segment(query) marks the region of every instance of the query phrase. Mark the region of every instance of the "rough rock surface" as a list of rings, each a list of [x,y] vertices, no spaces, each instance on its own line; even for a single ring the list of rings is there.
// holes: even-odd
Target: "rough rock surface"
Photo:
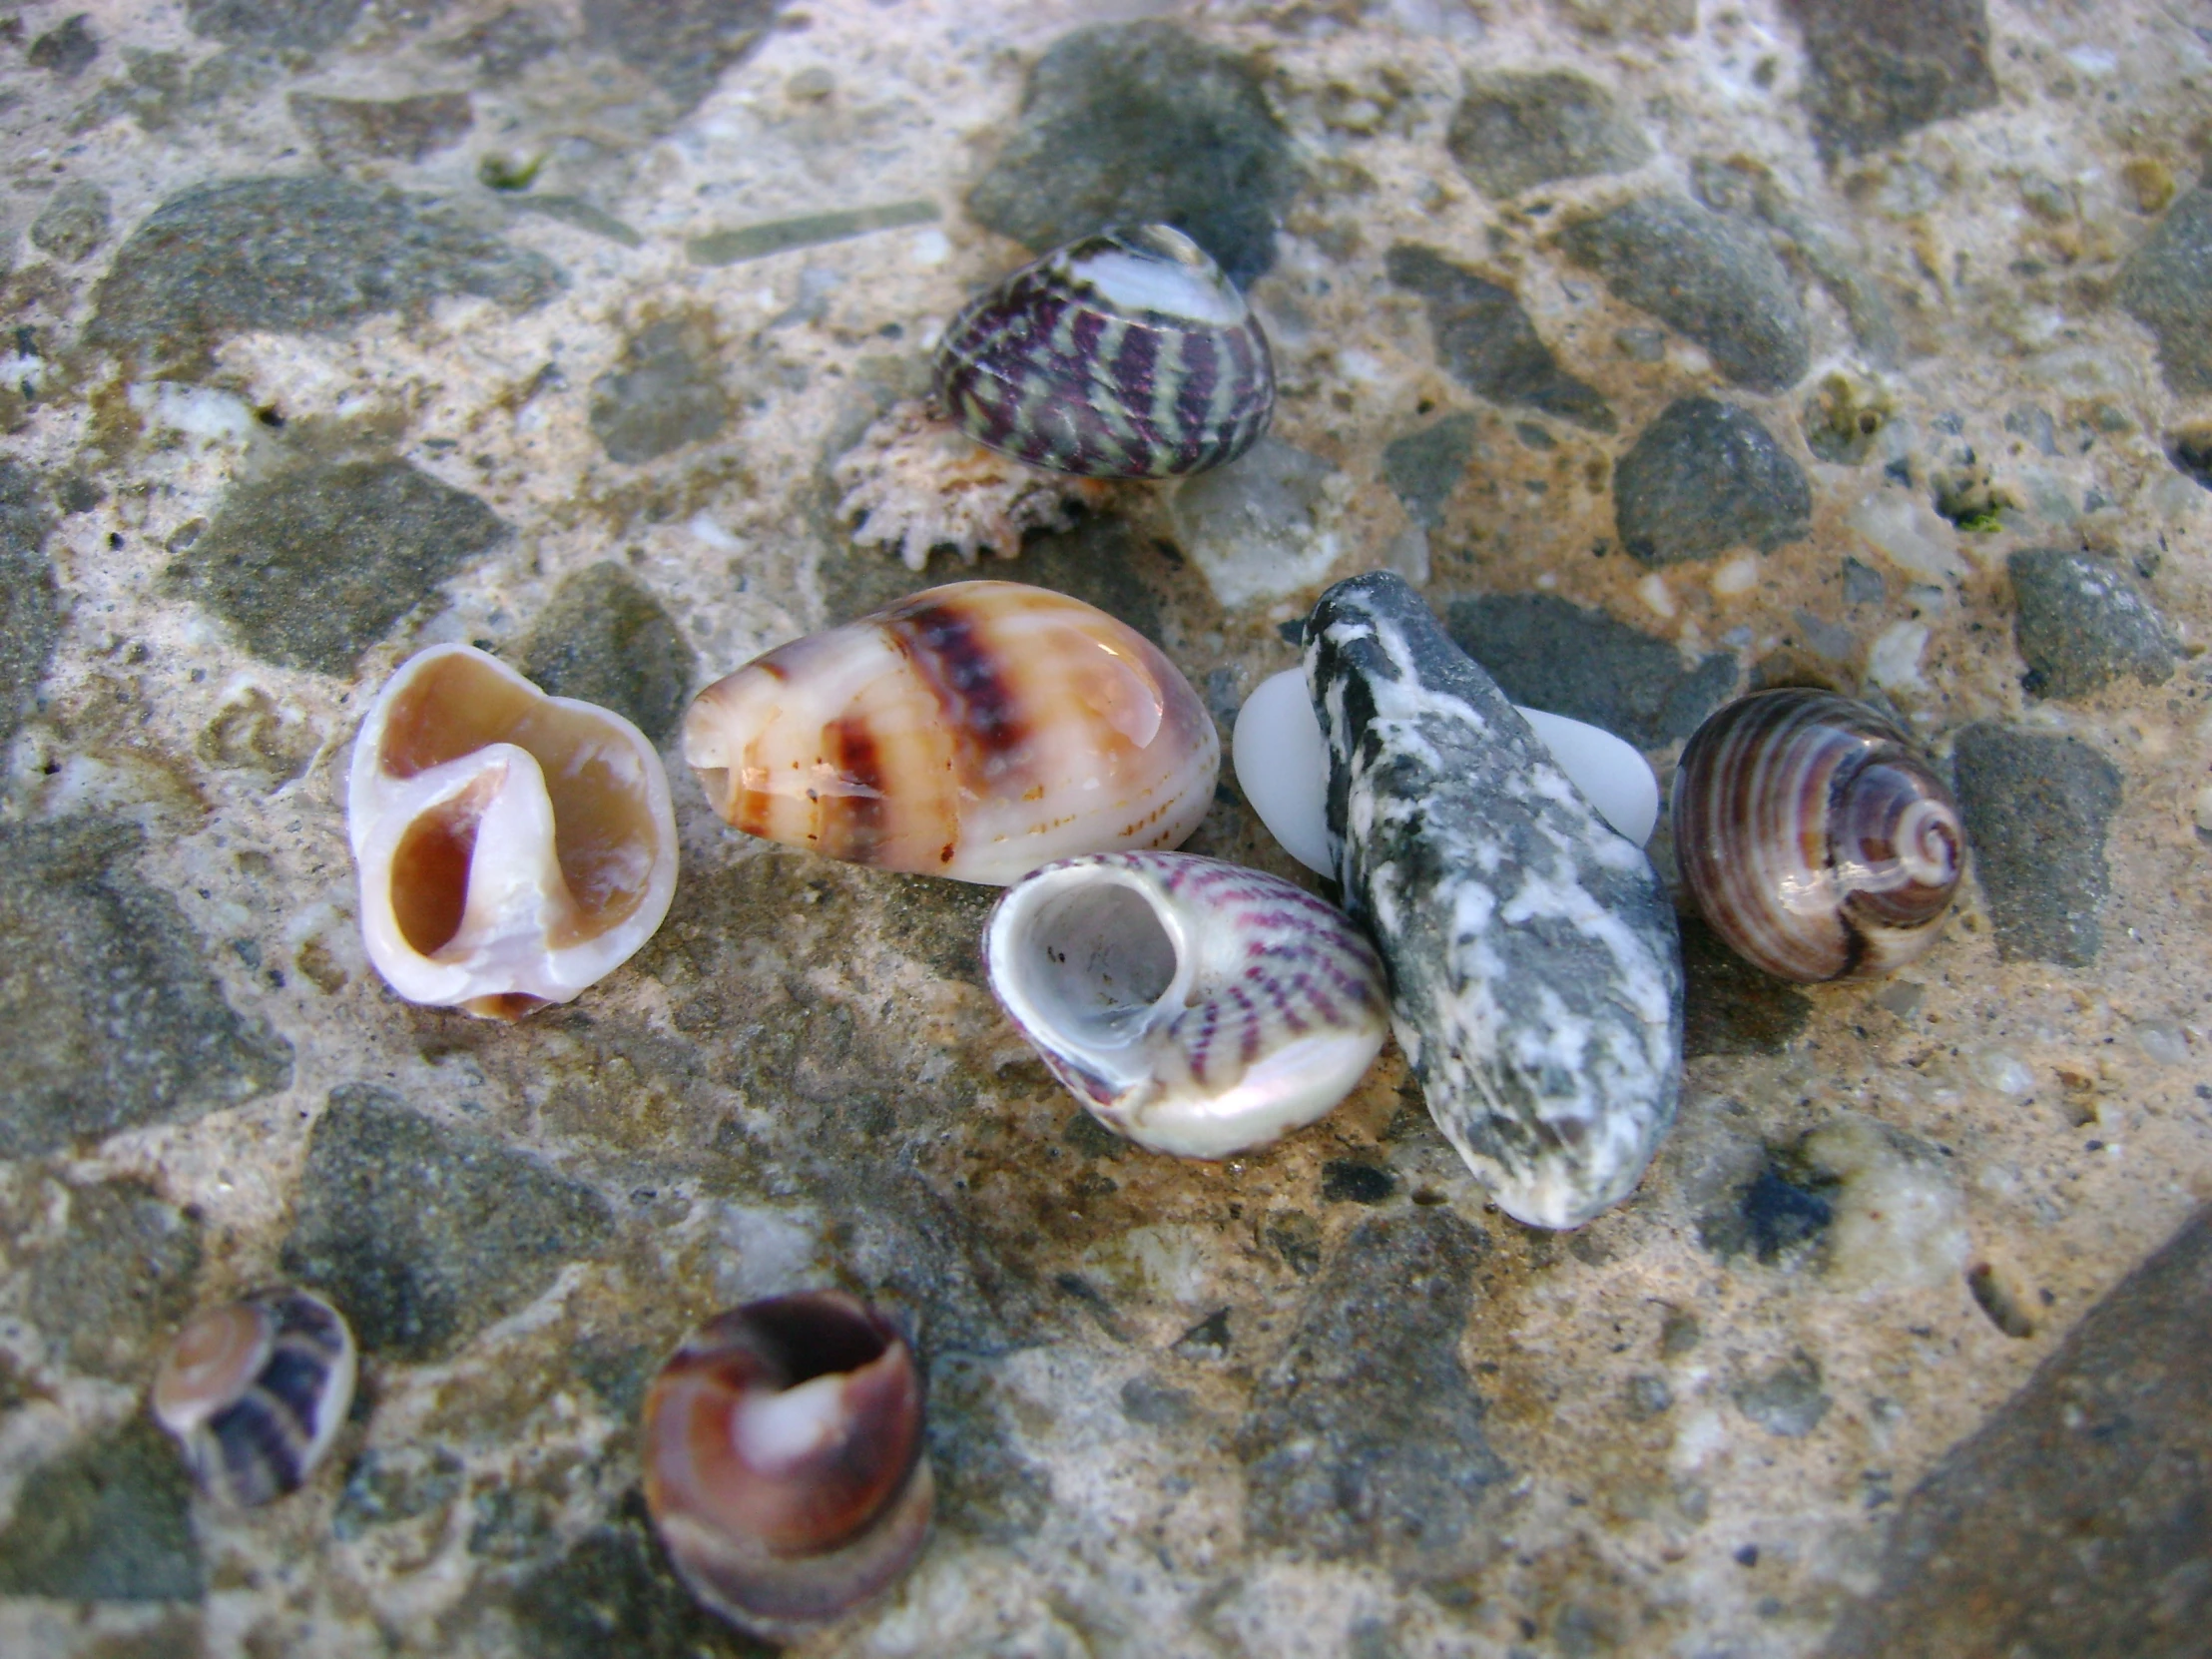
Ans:
[[[111,199],[103,188],[80,180],[58,188],[29,228],[29,241],[57,259],[72,263],[83,262],[107,240],[111,223]]]
[[[186,19],[194,33],[213,40],[315,52],[335,44],[348,32],[363,9],[365,0],[186,0]]]
[[[393,100],[352,99],[295,93],[288,98],[290,114],[308,136],[324,166],[333,168],[358,161],[395,159],[412,162],[459,142],[473,127],[473,111],[466,93],[435,93]]]
[[[2122,305],[2153,332],[2158,342],[2159,359],[2166,378],[2176,391],[2196,396],[2212,391],[2212,185],[2198,187],[2176,201],[2154,233],[2130,257],[2121,272],[2117,294]]]
[[[649,76],[680,110],[690,110],[712,91],[725,72],[757,50],[766,31],[774,25],[783,0],[582,0],[585,39]]]
[[[35,1469],[18,1490],[14,1519],[0,1537],[0,1596],[41,1596],[80,1602],[200,1601],[207,1592],[207,1573],[191,1523],[192,1484],[174,1443],[143,1415]]]
[[[2000,954],[2082,967],[2094,962],[2102,945],[2100,911],[2111,886],[2105,847],[2109,823],[2121,805],[2121,778],[2110,762],[2078,739],[1979,722],[1960,731],[1954,752],[1957,796],[1971,850],[1972,868],[1988,899]]]
[[[1307,622],[1306,678],[1331,751],[1328,824],[1350,909],[1373,929],[1393,979],[1393,1023],[1438,1125],[1509,1213],[1533,1226],[1568,1228],[1585,1224],[1631,1191],[1674,1116],[1681,1046],[1681,967],[1672,908],[1642,851],[1610,829],[1564,779],[1494,682],[1454,646],[1417,595],[1398,577],[1375,573],[1326,591]]]
[[[2164,683],[2175,670],[2172,642],[2152,599],[2131,574],[2115,563],[2063,548],[2014,551],[2006,563],[2014,594],[2016,639],[2030,672],[2024,683],[2031,695],[2065,700],[2090,695],[2121,676],[2131,676],[2148,687]]]
[[[1445,416],[1426,427],[1390,441],[1383,450],[1383,475],[1411,518],[1429,528],[1441,525],[1444,505],[1465,472],[1474,451],[1477,422],[1472,414],[1461,412]]]
[[[1553,181],[1630,171],[1651,157],[1649,142],[1621,116],[1611,96],[1597,84],[1570,72],[1487,74],[1470,80],[1447,134],[1446,147],[1461,170],[1489,196],[1508,197]]]
[[[1810,338],[1805,310],[1792,277],[1760,231],[1678,196],[1648,196],[1570,225],[1561,236],[1560,248],[1572,262],[1595,271],[1624,302],[1649,311],[1704,348],[1728,378],[1754,391],[1785,392],[1804,376],[1809,362]]]
[[[1873,9],[1849,0],[1786,0],[1785,10],[1803,32],[1812,72],[1811,107],[1816,133],[1825,150],[1854,156],[1878,149],[1931,122],[1965,114],[1995,103],[1999,93],[1988,63],[1990,33],[1983,0],[1902,0]]]
[[[166,1204],[147,1186],[126,1181],[74,1187],[67,1192],[67,1236],[39,1254],[30,1271],[25,1311],[35,1327],[65,1349],[73,1368],[130,1382],[142,1375],[152,1343],[171,1337],[192,1311],[195,1283],[203,1258],[201,1221]]]
[[[51,523],[39,484],[28,468],[13,460],[0,458],[0,751],[15,737],[51,661],[59,631],[58,598],[45,546]]]
[[[1812,494],[1804,472],[1748,409],[1708,397],[1675,400],[1641,431],[1616,468],[1614,483],[1616,522],[1623,545],[1631,555],[1651,567],[1705,557],[1746,545],[1764,553],[1807,536],[1811,528]]]
[[[592,385],[591,424],[610,458],[630,465],[653,460],[682,446],[713,437],[729,420],[733,404],[711,362],[711,348],[680,320],[653,323],[625,346],[622,364],[597,378]]]
[[[1510,289],[1442,259],[1430,249],[1402,243],[1390,251],[1386,267],[1392,282],[1424,297],[1438,355],[1449,373],[1479,395],[1502,404],[1532,407],[1597,431],[1612,431],[1616,420],[1599,391],[1564,372]]]
[[[552,695],[589,702],[622,714],[658,745],[674,730],[697,673],[697,657],[655,597],[620,565],[603,560],[565,580],[535,624],[517,665],[524,676]]]

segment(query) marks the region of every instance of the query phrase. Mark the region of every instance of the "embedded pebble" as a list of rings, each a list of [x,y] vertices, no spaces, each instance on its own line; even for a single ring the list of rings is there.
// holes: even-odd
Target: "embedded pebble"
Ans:
[[[697,656],[655,596],[620,564],[603,560],[567,578],[554,593],[524,644],[517,667],[523,676],[549,695],[590,703],[624,716],[657,745],[673,733],[697,675]]]
[[[1478,395],[1501,404],[1534,408],[1596,431],[1612,432],[1616,419],[1600,392],[1562,369],[1512,290],[1415,244],[1400,244],[1390,249],[1385,266],[1391,281],[1425,299],[1436,354],[1448,373]]]
[[[1954,1283],[1965,1269],[1969,1248],[1964,1200],[1940,1150],[1871,1116],[1843,1112],[1805,1137],[1796,1148],[1798,1158],[1831,1185],[1824,1195],[1834,1214],[1826,1233],[1826,1276],[1841,1288],[1927,1289]]]
[[[1902,0],[1872,14],[1855,0],[1785,0],[1785,9],[1803,32],[1810,61],[1810,105],[1815,133],[1825,152],[1857,155],[1876,150],[1921,127],[1990,106],[1999,95],[1988,61],[1990,35],[1983,0]]]
[[[2013,552],[2006,563],[2014,596],[2016,640],[2030,671],[2022,684],[2031,696],[2071,700],[2090,695],[2125,675],[2147,685],[2163,684],[2174,671],[2174,651],[2162,619],[2145,587],[2114,561],[2067,549],[2038,549]]]
[[[84,261],[107,240],[111,222],[111,199],[106,191],[93,183],[76,181],[57,188],[29,229],[31,243],[60,260],[73,263]]]
[[[1651,157],[1649,142],[1621,116],[1611,96],[1595,83],[1566,71],[1535,73],[1496,73],[1470,78],[1446,136],[1446,147],[1460,170],[1490,197],[1505,198],[1557,180],[1631,171]]]
[[[52,522],[39,483],[29,469],[12,459],[0,458],[0,753],[4,751],[27,715],[53,656],[60,625],[58,594],[45,548]]]
[[[699,329],[672,319],[654,323],[626,344],[621,362],[592,381],[589,422],[611,460],[637,465],[669,453],[686,444],[710,439],[722,430],[732,414],[733,402],[714,367],[712,349]]]
[[[2104,848],[2109,826],[2121,803],[2121,776],[2105,758],[2076,738],[2027,731],[1986,722],[1963,728],[1955,744],[1956,795],[1973,852],[1973,869],[1987,897],[1999,955],[2085,968],[2095,962],[2102,945],[2101,908],[2111,882]]]
[[[1688,397],[1673,402],[1645,427],[1616,465],[1614,480],[1616,521],[1622,543],[1631,555],[1650,567],[1699,558],[1747,545],[1763,552],[1806,538],[1811,528],[1812,495],[1805,473],[1747,408],[1705,397]]]
[[[2197,395],[2212,392],[2212,185],[2203,185],[2176,201],[2154,233],[2130,256],[2121,272],[2117,291],[2118,301],[2156,336],[2159,360],[2168,384],[2180,394]]]

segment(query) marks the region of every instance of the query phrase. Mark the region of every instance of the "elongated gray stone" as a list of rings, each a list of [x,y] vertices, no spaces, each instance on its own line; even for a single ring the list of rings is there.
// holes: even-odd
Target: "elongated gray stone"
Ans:
[[[1682,1052],[1683,982],[1676,919],[1660,880],[1640,848],[1613,830],[1570,783],[1491,678],[1457,649],[1410,585],[1379,571],[1340,583],[1325,592],[1306,624],[1305,674],[1331,752],[1327,824],[1349,909],[1373,931],[1392,975],[1393,1025],[1441,1130],[1507,1213],[1532,1226],[1565,1229],[1587,1222],[1630,1193],[1675,1115]]]

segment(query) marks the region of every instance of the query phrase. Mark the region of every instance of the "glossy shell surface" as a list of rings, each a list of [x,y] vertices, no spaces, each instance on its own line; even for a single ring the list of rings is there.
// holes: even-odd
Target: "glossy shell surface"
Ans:
[[[744,832],[886,868],[1003,885],[1046,861],[1092,851],[1175,846],[1194,830],[1211,803],[1221,755],[1213,724],[1190,683],[1152,644],[1117,620],[1068,596],[1021,584],[981,581],[929,589],[845,626],[781,646],[700,693],[684,721],[683,752],[719,814]]]
[[[1241,455],[1267,429],[1275,398],[1274,371],[1266,338],[1245,300],[1210,258],[1184,235],[1164,225],[1104,233],[1061,249],[1018,271],[960,312],[945,331],[934,367],[938,401],[962,428],[983,444],[1041,468],[1095,478],[1166,478],[1200,472]]]
[[[1381,1048],[1387,1028],[1387,991],[1378,953],[1346,915],[1285,880],[1214,859],[1175,853],[1118,853],[1067,860],[1030,873],[1002,895],[985,930],[984,955],[991,986],[1009,1015],[1063,1083],[1103,1124],[1143,1146],[1184,1156],[1216,1158],[1266,1145],[1324,1115],[1358,1083]]]
[[[1782,688],[1741,699],[1711,716],[1686,745],[1673,793],[1674,848],[1685,886],[1708,921],[1735,951],[1769,972],[1803,982],[1882,974],[1914,958],[1934,940],[1962,872],[1964,831],[1950,793],[1904,734],[1872,708],[1829,692]]]
[[[915,1557],[926,1535],[934,1493],[923,1449],[923,1387],[908,1345],[889,1321],[850,1297],[824,1291],[766,1299],[723,1314],[691,1335],[659,1375],[643,1407],[646,1504],[676,1569],[697,1597],[724,1617],[764,1637],[786,1641],[835,1619],[887,1588]]]
[[[152,1405],[156,1419],[181,1442],[197,1479],[208,1492],[238,1507],[259,1505],[297,1489],[323,1457],[350,1407],[355,1386],[356,1351],[349,1328],[329,1304],[305,1292],[277,1286],[197,1315],[173,1342],[153,1384]]]
[[[353,745],[347,809],[348,829],[359,876],[363,937],[370,960],[398,995],[412,1001],[511,1019],[549,1002],[566,1002],[625,961],[661,925],[673,896],[677,869],[676,831],[665,771],[655,750],[629,721],[594,705],[548,696],[505,665],[470,647],[441,644],[408,659],[378,694]]]

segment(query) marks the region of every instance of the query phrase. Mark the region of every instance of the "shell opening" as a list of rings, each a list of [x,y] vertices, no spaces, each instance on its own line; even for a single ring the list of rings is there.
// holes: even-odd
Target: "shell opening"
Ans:
[[[464,917],[478,830],[488,796],[496,791],[499,779],[488,777],[410,823],[392,856],[390,891],[394,919],[405,942],[421,956],[432,956],[458,936]]]
[[[1152,897],[1139,886],[1114,881],[1091,883],[1048,894],[1037,901],[1026,925],[1030,1001],[1036,1015],[1071,1042],[1101,1048],[1118,1046],[1139,1037],[1157,1006],[1171,998],[1181,975],[1182,955]]]

